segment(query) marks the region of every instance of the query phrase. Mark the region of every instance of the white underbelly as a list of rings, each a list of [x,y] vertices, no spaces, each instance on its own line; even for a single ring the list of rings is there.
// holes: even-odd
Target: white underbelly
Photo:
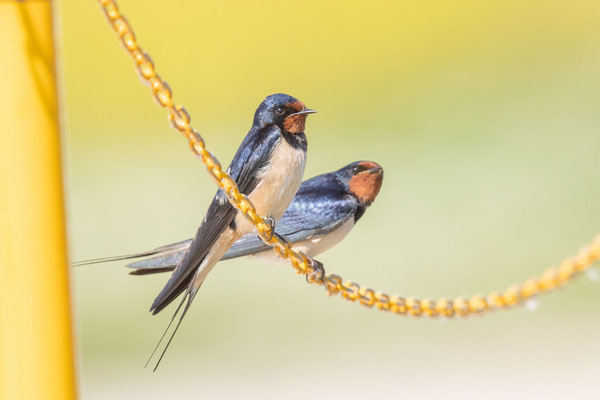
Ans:
[[[272,218],[277,221],[282,217],[293,199],[300,186],[305,168],[306,156],[305,152],[300,149],[293,148],[285,139],[281,138],[275,149],[273,150],[269,165],[259,173],[259,184],[248,196],[254,205],[259,215]],[[236,223],[242,233],[254,232],[254,228],[246,219],[243,215],[239,214],[236,218]]]
[[[344,239],[354,226],[354,218],[351,218],[336,229],[336,230],[325,235],[294,243],[292,247],[295,251],[300,251],[312,258],[330,249]],[[273,250],[269,250],[249,256],[254,257],[262,261],[269,263],[278,264],[285,263],[285,261],[278,257]]]

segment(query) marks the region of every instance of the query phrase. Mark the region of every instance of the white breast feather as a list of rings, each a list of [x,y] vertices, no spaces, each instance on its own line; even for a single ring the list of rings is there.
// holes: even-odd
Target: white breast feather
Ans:
[[[305,152],[300,149],[293,148],[285,139],[281,138],[271,153],[270,163],[261,170],[258,174],[259,185],[248,196],[256,208],[258,214],[264,217],[270,217],[277,221],[282,217],[292,200],[300,186],[305,168],[306,156]],[[244,233],[253,232],[253,226],[241,215],[236,216],[236,223],[240,230]]]

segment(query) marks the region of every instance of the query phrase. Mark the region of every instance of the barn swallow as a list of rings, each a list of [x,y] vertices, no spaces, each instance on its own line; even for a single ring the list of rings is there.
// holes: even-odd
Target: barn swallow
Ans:
[[[254,205],[258,214],[276,222],[281,218],[300,186],[305,166],[307,147],[307,140],[304,132],[307,115],[317,112],[305,107],[303,103],[294,97],[283,94],[275,94],[267,97],[256,110],[251,128],[238,149],[227,171],[229,175],[236,183],[241,193],[247,195]],[[206,276],[236,240],[246,234],[254,231],[254,227],[245,216],[230,204],[223,189],[219,189],[214,197],[194,238],[166,284],[154,301],[150,310],[154,315],[160,312],[179,296],[184,295],[172,318],[171,323],[185,304],[179,320],[156,365],[156,370]],[[157,346],[159,346],[171,324],[169,324]]]
[[[303,182],[289,207],[275,227],[275,233],[285,238],[292,244],[294,249],[312,258],[331,248],[344,239],[375,199],[381,187],[383,178],[383,169],[377,163],[369,161],[359,161],[350,164],[336,171],[317,176]],[[90,263],[148,257],[142,260],[128,264],[127,267],[133,268],[132,275],[143,275],[171,271],[182,259],[192,240],[183,241],[164,246],[142,253],[96,260],[91,260]],[[282,260],[261,240],[254,234],[246,234],[235,242],[221,259],[221,261],[245,256],[249,256],[273,263],[278,263]]]
[[[379,164],[369,161],[357,161],[333,172],[316,176],[302,183],[292,202],[275,227],[275,233],[284,237],[292,243],[294,249],[312,258],[336,245],[348,234],[367,209],[374,201],[380,190],[383,179],[383,169]],[[183,259],[188,255],[190,246],[198,237],[202,230],[202,225],[195,238],[160,247],[143,253],[85,261],[75,264],[81,265],[136,258],[149,257],[143,260],[128,264],[129,268],[134,268],[133,275],[143,275],[169,271],[181,267]],[[248,233],[239,238],[220,259],[224,260],[247,256],[253,256],[268,262],[282,262],[270,248],[254,234]],[[188,288],[188,303],[174,331],[155,368],[158,366],[193,298],[194,292],[190,294]],[[171,320],[173,322],[176,312]]]

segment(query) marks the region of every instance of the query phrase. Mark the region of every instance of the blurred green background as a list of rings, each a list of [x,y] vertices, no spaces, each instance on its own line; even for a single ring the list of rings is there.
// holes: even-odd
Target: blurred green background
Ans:
[[[250,126],[254,109],[267,94],[289,92],[320,112],[307,123],[309,150],[306,178],[361,159],[375,160],[385,168],[385,182],[377,200],[344,243],[319,257],[329,271],[380,290],[418,298],[486,293],[538,274],[572,254],[600,230],[600,74],[600,3],[596,1],[311,1],[296,2],[120,1],[120,6],[180,104],[184,104],[211,151],[227,164]],[[548,398],[582,397],[596,393],[600,354],[600,285],[583,277],[564,289],[541,298],[535,313],[523,307],[482,317],[445,321],[397,317],[326,296],[323,289],[308,285],[287,266],[264,265],[251,259],[224,262],[211,272],[157,374],[142,367],[170,317],[170,310],[154,318],[146,311],[168,276],[131,277],[120,262],[72,270],[81,391],[85,399],[248,398]],[[58,4],[63,95],[70,247],[73,260],[137,252],[193,236],[216,189],[183,140],[168,127],[165,113],[154,105],[94,1],[61,0]]]

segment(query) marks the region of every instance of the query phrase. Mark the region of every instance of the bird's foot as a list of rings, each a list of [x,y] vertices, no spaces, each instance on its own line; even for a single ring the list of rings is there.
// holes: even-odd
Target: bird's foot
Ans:
[[[270,235],[267,236],[267,241],[268,241],[272,240],[275,235],[279,240],[282,237],[275,233],[275,229],[276,221],[271,217],[267,217],[265,218],[264,219],[265,223],[267,223],[270,227]]]
[[[322,283],[325,276],[325,270],[322,263],[316,260],[310,259],[311,261],[311,265],[312,271],[306,274],[306,279],[308,283]]]

